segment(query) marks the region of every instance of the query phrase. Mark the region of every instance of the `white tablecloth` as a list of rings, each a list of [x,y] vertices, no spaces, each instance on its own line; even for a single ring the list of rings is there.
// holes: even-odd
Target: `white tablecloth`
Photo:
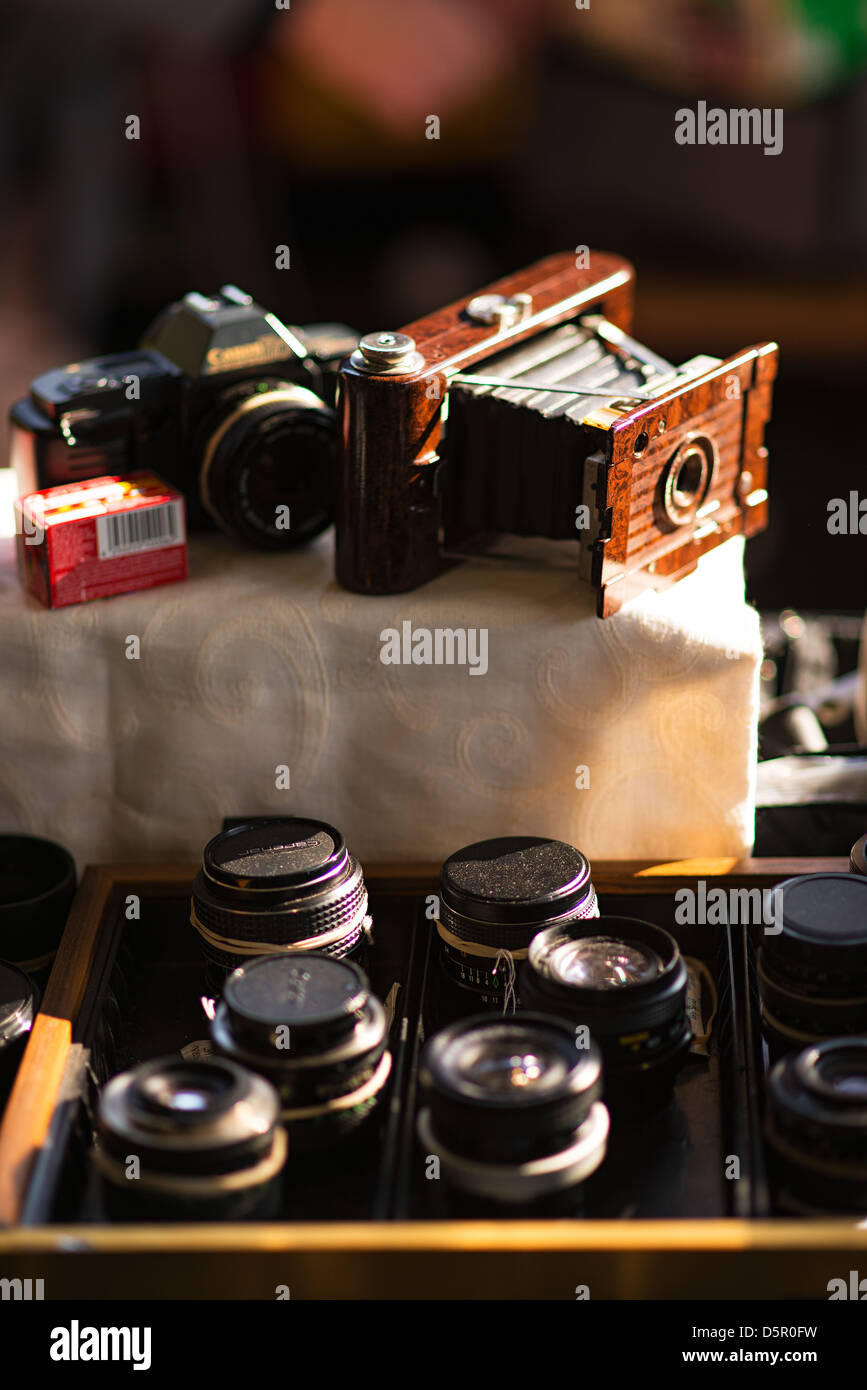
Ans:
[[[188,582],[57,611],[47,611],[18,587],[11,541],[0,554],[0,827],[56,837],[83,862],[196,858],[226,814],[302,813],[340,825],[356,855],[364,859],[437,859],[474,840],[499,834],[530,833],[564,838],[594,857],[672,857],[741,854],[751,845],[760,645],[757,615],[743,600],[742,542],[735,539],[703,559],[698,572],[663,594],[648,594],[604,623],[595,619],[592,595],[578,580],[571,551],[548,544],[540,566],[538,543],[512,543],[512,559],[465,562],[415,593],[374,599],[347,594],[333,582],[331,537],[293,556],[260,554],[213,535],[193,538]],[[472,676],[466,667],[382,664],[380,633],[408,619],[414,628],[487,628],[488,673]],[[289,767],[288,790],[275,786],[280,766]],[[140,638],[140,659],[128,659],[131,635]]]

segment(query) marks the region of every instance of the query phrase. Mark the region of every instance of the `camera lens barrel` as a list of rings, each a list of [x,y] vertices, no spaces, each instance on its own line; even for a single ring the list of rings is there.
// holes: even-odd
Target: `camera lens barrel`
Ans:
[[[561,1020],[526,1013],[510,1018],[493,1018],[484,1014],[454,1022],[431,1037],[422,1052],[420,1078],[425,1103],[417,1118],[418,1137],[425,1153],[439,1157],[446,1180],[465,1193],[509,1204],[533,1201],[582,1182],[599,1166],[606,1152],[609,1121],[602,1095],[602,1065],[599,1050],[592,1042],[579,1049],[572,1029]]]
[[[867,1211],[867,1036],[830,1039],[779,1059],[769,1072],[766,1085],[765,1132],[779,1205],[804,1210]]]
[[[440,969],[449,986],[463,996],[464,1008],[502,1008],[510,985],[514,988],[516,969],[537,931],[553,922],[565,922],[597,916],[598,907],[588,861],[579,850],[561,841],[530,837],[502,837],[472,844],[450,856],[442,866],[440,881],[440,912],[437,924]]]
[[[763,935],[757,958],[757,972],[765,1033],[774,1051],[796,1050],[827,1037],[864,1032],[867,1015],[867,878],[849,873],[818,873],[785,880],[774,889],[772,901],[774,926],[780,929]]]
[[[0,1112],[11,1089],[19,1063],[29,1037],[38,1007],[38,991],[26,973],[10,962],[0,961]]]
[[[193,884],[191,921],[201,937],[206,958],[223,971],[233,969],[243,960],[264,954],[286,955],[314,951],[341,957],[364,948],[371,928],[366,888],[361,867],[348,850],[340,832],[324,822],[296,817],[238,825],[214,837],[204,849],[202,866]]]
[[[592,922],[576,922],[551,926],[533,938],[522,974],[521,993],[525,1007],[560,1016],[587,1028],[602,1050],[605,1069],[606,1098],[610,1106],[644,1113],[662,1103],[670,1093],[677,1072],[688,1054],[692,1039],[686,1006],[688,972],[676,941],[668,932],[650,923],[627,917],[603,916]]]
[[[391,1070],[391,1056],[387,1049],[387,1020],[384,1007],[371,991],[365,972],[352,961],[310,953],[284,957],[265,957],[247,962],[228,977],[212,1023],[211,1037],[218,1052],[263,1073],[276,1087],[280,1095],[283,1121],[289,1129],[293,1152],[322,1147],[356,1132],[374,1111],[383,1094]]]
[[[248,1215],[272,1201],[287,1152],[286,1135],[279,1123],[279,1097],[266,1079],[221,1057],[196,1062],[169,1057],[146,1062],[111,1079],[102,1089],[99,1099],[94,1159],[102,1181],[104,1199],[111,1215],[147,1215],[155,1209],[180,1219],[191,1214]]]
[[[308,388],[286,381],[266,380],[230,390],[217,417],[209,422],[210,433],[204,445],[200,478],[200,493],[203,506],[222,529],[259,547],[284,550],[305,544],[329,525],[333,518],[336,477],[336,413]]]
[[[74,861],[66,849],[50,840],[26,835],[0,835],[0,958],[14,963],[30,975],[47,974],[63,932],[76,887],[76,873]]]

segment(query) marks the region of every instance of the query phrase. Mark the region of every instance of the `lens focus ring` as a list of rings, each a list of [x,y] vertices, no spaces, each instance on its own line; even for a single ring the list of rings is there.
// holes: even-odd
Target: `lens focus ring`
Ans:
[[[286,902],[277,905],[267,912],[252,912],[222,906],[214,901],[203,874],[198,874],[194,884],[193,897],[195,910],[201,924],[223,936],[245,941],[287,945],[325,935],[356,923],[358,935],[367,909],[367,893],[360,866],[353,859],[353,871],[350,878],[341,888],[341,896],[336,900],[296,905]]]

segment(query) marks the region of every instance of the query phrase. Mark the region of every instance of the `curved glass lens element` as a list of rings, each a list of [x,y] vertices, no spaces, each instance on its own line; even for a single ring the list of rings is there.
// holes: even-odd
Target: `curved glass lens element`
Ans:
[[[204,1065],[194,1070],[182,1064],[174,1068],[169,1067],[146,1078],[140,1083],[139,1090],[141,1099],[150,1110],[173,1114],[204,1115],[216,1105],[220,1105],[233,1088],[232,1078],[222,1073],[219,1069]]]
[[[848,1051],[838,1057],[825,1056],[819,1064],[819,1074],[821,1081],[843,1099],[859,1103],[867,1102],[867,1058],[859,1058]]]
[[[204,1111],[208,1104],[208,1098],[199,1091],[181,1090],[175,1093],[171,1099],[171,1107],[175,1109],[189,1112],[196,1111]]]
[[[613,989],[644,983],[657,977],[661,964],[659,956],[647,947],[621,939],[602,936],[589,936],[565,942],[552,948],[547,960],[547,969],[551,977],[564,984],[596,989]]]
[[[560,1084],[569,1072],[566,1060],[561,1053],[544,1045],[544,1041],[533,1037],[529,1030],[515,1028],[499,1036],[483,1030],[462,1037],[457,1048],[453,1047],[452,1063],[463,1080],[486,1094],[502,1096],[513,1095],[517,1097],[531,1089],[548,1088]]]
[[[499,1055],[478,1058],[468,1071],[467,1076],[485,1089],[500,1092],[507,1092],[513,1089],[531,1085],[542,1076],[544,1065],[536,1055],[531,1052],[526,1054],[505,1052]]]

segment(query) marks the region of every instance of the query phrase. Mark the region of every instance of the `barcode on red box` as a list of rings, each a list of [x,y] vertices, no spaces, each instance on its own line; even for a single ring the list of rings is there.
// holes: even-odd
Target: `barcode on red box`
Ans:
[[[168,501],[154,506],[130,511],[112,513],[96,518],[98,553],[100,559],[137,553],[167,545],[183,544],[185,540],[184,507],[182,501]]]

